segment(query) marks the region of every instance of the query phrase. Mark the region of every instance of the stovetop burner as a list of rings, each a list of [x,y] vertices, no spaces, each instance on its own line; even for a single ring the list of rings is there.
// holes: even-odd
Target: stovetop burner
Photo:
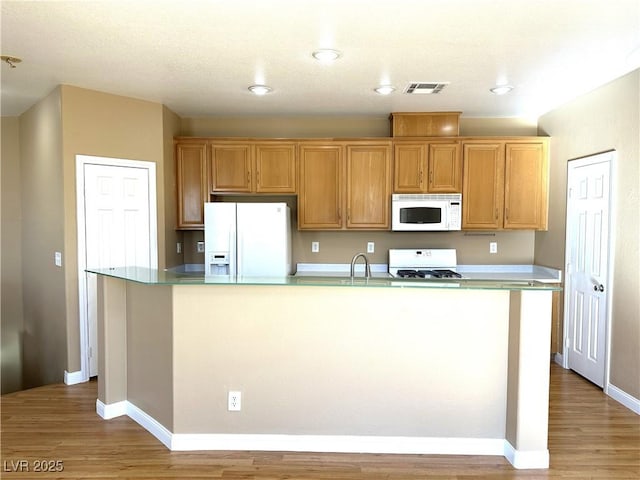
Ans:
[[[415,279],[458,279],[464,277],[456,272],[457,268],[456,249],[389,249],[389,273],[396,278]]]
[[[403,278],[425,278],[425,274],[424,271],[420,272],[416,270],[404,269],[397,271],[397,276]]]
[[[421,270],[405,269],[401,269],[397,271],[397,276],[403,278],[462,278],[462,275],[449,269],[441,269]]]

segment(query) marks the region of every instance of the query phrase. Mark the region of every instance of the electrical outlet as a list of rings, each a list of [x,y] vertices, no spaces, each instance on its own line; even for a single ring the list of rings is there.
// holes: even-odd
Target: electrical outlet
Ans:
[[[312,253],[318,253],[319,251],[319,242],[315,241],[313,241],[311,245],[311,249]]]
[[[205,245],[204,241],[198,241],[196,245],[197,249],[197,253],[204,253],[205,249]]]
[[[368,242],[367,245],[367,253],[374,253],[375,251],[375,243],[373,242]]]
[[[178,254],[182,253],[182,244],[181,242],[177,242],[176,245],[176,253]]]
[[[228,411],[241,411],[241,391],[228,391]]]
[[[490,246],[489,251],[492,255],[493,254],[497,253],[498,249],[497,246],[497,242],[490,242]]]

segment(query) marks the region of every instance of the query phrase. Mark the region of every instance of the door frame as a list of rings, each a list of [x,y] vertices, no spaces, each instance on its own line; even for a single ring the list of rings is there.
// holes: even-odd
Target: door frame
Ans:
[[[151,268],[157,268],[158,260],[157,209],[156,162],[85,155],[76,155],[76,192],[77,222],[77,253],[78,275],[79,326],[80,332],[81,382],[89,381],[89,346],[88,303],[87,287],[85,271],[86,267],[86,234],[85,211],[85,200],[84,189],[85,185],[84,166],[89,164],[105,166],[146,169],[148,173],[149,219]]]
[[[569,360],[570,350],[567,345],[569,340],[569,329],[568,314],[570,298],[569,277],[567,273],[570,261],[569,254],[570,250],[569,245],[572,234],[569,228],[569,201],[570,175],[572,168],[584,166],[596,163],[607,162],[609,166],[609,196],[608,200],[609,216],[607,227],[608,228],[607,271],[606,278],[607,286],[605,295],[607,303],[605,322],[605,353],[603,390],[605,394],[609,394],[609,386],[611,341],[612,293],[615,287],[613,280],[615,245],[615,197],[614,180],[617,167],[617,151],[614,149],[572,159],[567,162],[566,198],[565,227],[565,274],[563,320],[563,352],[562,367],[569,370]]]

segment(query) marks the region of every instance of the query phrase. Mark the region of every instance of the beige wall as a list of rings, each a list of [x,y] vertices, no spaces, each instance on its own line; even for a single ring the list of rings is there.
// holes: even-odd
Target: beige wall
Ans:
[[[126,385],[126,399],[150,415],[168,429],[173,430],[174,406],[173,384],[174,380],[173,369],[174,362],[173,347],[174,322],[190,322],[189,318],[184,317],[174,318],[172,286],[153,286],[143,285],[132,282],[126,282]],[[203,383],[209,383],[208,374],[203,374],[202,379]]]
[[[304,116],[221,117],[184,117],[181,122],[181,136],[231,136],[272,138],[355,137],[385,137],[390,135],[390,123],[388,115],[374,116],[327,116],[308,115]],[[462,116],[460,120],[460,135],[509,135],[518,136],[537,135],[537,123],[525,119],[511,118],[467,118]]]
[[[22,247],[21,222],[22,212],[21,203],[20,172],[19,117],[1,117],[1,155],[0,159],[1,195],[1,245],[0,250],[1,260],[1,323],[0,328],[1,350],[1,394],[8,393],[22,389],[22,342],[23,320],[22,285]]]
[[[174,433],[296,434],[367,435],[485,438],[505,438],[506,412],[509,305],[509,291],[435,290],[387,288],[276,286],[190,286],[173,286],[173,351]],[[228,390],[242,391],[242,412],[228,412],[225,404]],[[428,315],[415,315],[416,305],[429,305]],[[158,367],[149,376],[170,375]],[[165,287],[144,286],[151,290]]]
[[[21,191],[22,211],[22,247],[24,330],[23,337],[23,387],[28,388],[44,384],[61,382],[67,363],[67,311],[65,282],[68,266],[58,267],[54,265],[54,252],[63,252],[63,262],[76,253],[65,249],[65,217],[61,101],[61,89],[57,89],[20,116]]]
[[[565,251],[566,183],[568,160],[613,149],[617,151],[617,161],[613,168],[612,182],[613,204],[612,212],[614,249],[612,297],[610,383],[636,398],[640,398],[640,278],[639,230],[640,220],[639,192],[640,188],[640,71],[637,70],[541,117],[539,123],[541,133],[552,136],[551,149],[549,232],[537,232],[535,242],[535,259],[537,263],[563,268]]]
[[[22,350],[22,362],[13,371],[22,370],[23,388],[62,381],[64,371],[74,372],[80,370],[80,347],[78,297],[75,155],[81,154],[157,162],[158,264],[160,268],[183,263],[182,256],[165,252],[175,252],[175,244],[183,235],[175,232],[175,173],[172,142],[180,127],[179,119],[173,112],[159,104],[68,86],[61,86],[22,115],[19,120],[20,148],[12,150],[19,153],[21,161],[9,162],[6,180],[16,177],[15,190],[3,188],[3,197],[21,195],[16,209],[1,219],[7,232],[11,232],[11,222],[20,222],[20,236],[3,237],[3,253],[5,241],[15,242],[21,237],[22,255],[16,255],[16,263],[22,261],[22,282],[17,271],[13,276],[5,275],[9,270],[3,268],[3,285],[11,278],[16,279],[23,292],[23,302],[17,299],[10,307],[14,314],[20,316],[20,307],[24,310],[23,338],[13,337],[10,348],[3,347],[3,355]],[[63,253],[63,267],[54,267],[53,260],[55,250]],[[11,137],[10,122],[3,119],[3,132]],[[9,262],[5,266],[15,273],[17,266]],[[3,147],[3,157],[10,143]],[[2,339],[12,339],[9,334]]]
[[[164,235],[166,248],[165,257],[166,268],[184,264],[184,249],[181,254],[177,254],[176,243],[184,243],[183,233],[174,229],[177,224],[177,192],[176,171],[174,157],[173,137],[180,134],[180,118],[174,112],[163,106],[162,116],[163,122],[163,159],[164,181],[164,190],[165,202],[164,206],[165,226],[165,232],[158,230],[159,236]]]
[[[163,269],[166,263],[165,254],[165,173],[164,164],[165,156],[163,126],[163,105],[69,86],[62,86],[62,116],[64,147],[64,221],[66,258],[65,263],[65,274],[67,319],[68,371],[77,371],[81,369],[78,306],[77,235],[76,213],[75,156],[79,154],[156,162],[158,229],[158,266]]]

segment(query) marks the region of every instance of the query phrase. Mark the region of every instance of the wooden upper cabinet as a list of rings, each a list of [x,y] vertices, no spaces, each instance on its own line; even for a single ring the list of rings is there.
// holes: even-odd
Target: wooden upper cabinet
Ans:
[[[346,227],[350,229],[390,229],[390,207],[391,149],[390,145],[346,145],[347,178],[347,218]]]
[[[256,193],[296,193],[296,143],[278,143],[276,144],[255,144],[255,189]]]
[[[207,181],[207,143],[203,142],[192,142],[176,143],[175,148],[176,173],[177,177],[177,200],[178,208],[177,229],[202,229],[204,225],[204,204],[208,199],[209,195]]]
[[[395,112],[390,115],[391,125],[391,137],[429,137],[446,136],[450,137],[459,135],[459,120],[461,112]]]
[[[462,186],[462,163],[460,155],[460,145],[456,143],[454,144],[429,144],[429,169],[428,192],[433,193],[457,193],[461,192]]]
[[[435,143],[421,142],[401,143],[395,142],[394,147],[394,172],[393,189],[394,193],[460,193],[462,188],[462,163],[460,153],[460,147],[458,143]]]
[[[498,230],[503,227],[504,175],[504,144],[500,142],[478,143],[463,143],[463,189],[462,198],[463,208],[462,229]]]
[[[538,143],[507,143],[505,147],[505,194],[504,229],[529,229],[546,230],[548,213],[548,162],[547,145],[546,141]]]
[[[422,193],[426,191],[426,183],[424,179],[428,156],[427,143],[398,143],[394,144],[394,165],[393,188],[394,193]]]
[[[489,142],[466,142],[463,147],[463,229],[480,229],[487,230],[510,229],[547,230],[548,204],[548,139]]]
[[[298,215],[298,229],[321,230],[325,229],[332,230],[341,229],[343,224],[342,214],[344,166],[342,146],[329,142],[325,144],[301,143],[299,147]]]
[[[296,193],[296,142],[263,142],[247,141],[245,142],[211,142],[211,149],[210,184],[212,193]]]
[[[210,185],[212,193],[223,192],[251,193],[253,187],[252,176],[252,148],[250,144],[218,143],[214,143],[210,145],[211,151],[210,164]]]

